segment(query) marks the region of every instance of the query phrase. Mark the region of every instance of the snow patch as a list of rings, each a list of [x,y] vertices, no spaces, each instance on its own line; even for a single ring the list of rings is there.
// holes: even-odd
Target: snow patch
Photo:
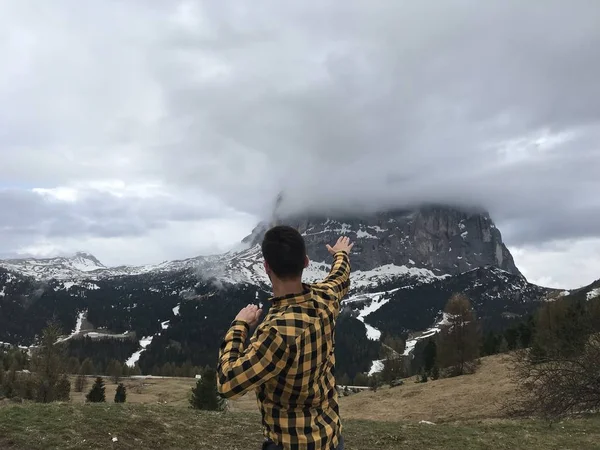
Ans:
[[[176,306],[172,309],[174,315],[177,316],[181,313],[179,313],[180,309],[180,304]]]
[[[376,360],[374,361],[373,361],[370,369],[368,373],[369,377],[384,370],[384,360]]]
[[[360,312],[356,319],[360,320],[366,326],[366,334],[368,339],[378,341],[381,337],[381,331],[370,325],[365,322],[365,317],[376,311],[385,304],[389,302],[389,298],[384,298],[384,294],[390,294],[387,292],[379,292],[381,293],[362,294],[348,298],[344,303],[347,304],[349,303],[362,302],[368,303]]]
[[[377,236],[372,235],[366,231],[360,230],[356,232],[357,238],[379,239],[377,237]]]
[[[72,338],[81,332],[82,325],[83,323],[83,319],[87,313],[87,310],[83,311],[79,311],[76,322],[75,328],[69,336],[65,338],[60,339],[56,342],[63,342]]]
[[[378,341],[381,337],[381,331],[366,323],[364,323],[366,330],[367,338],[370,340]]]
[[[137,351],[126,361],[126,365],[129,367],[134,367],[137,362],[138,362],[141,355],[146,348],[152,341],[154,336],[148,336],[142,338],[139,343],[141,347],[141,349]]]
[[[450,316],[446,313],[442,313],[442,318],[434,326],[419,334],[415,337],[406,341],[406,346],[404,351],[403,356],[410,356],[419,341],[433,336],[437,334],[441,331],[441,327],[450,324],[449,320]]]
[[[587,293],[586,296],[586,297],[588,301],[593,299],[598,296],[600,296],[600,288],[595,288]]]
[[[161,328],[164,330],[168,329],[170,324],[170,320],[165,321],[161,322]]]
[[[466,239],[468,236],[468,231],[466,231],[462,233],[461,234],[462,239]]]

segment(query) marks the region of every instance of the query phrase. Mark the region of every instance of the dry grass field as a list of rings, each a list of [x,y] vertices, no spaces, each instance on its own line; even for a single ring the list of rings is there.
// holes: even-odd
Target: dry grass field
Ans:
[[[189,406],[188,402],[191,392],[192,387],[196,385],[196,380],[191,378],[123,378],[121,381],[127,389],[127,403],[155,404],[164,404],[174,406]],[[87,385],[83,392],[80,393],[74,392],[75,377],[71,377],[71,383],[72,387],[71,394],[71,401],[74,403],[85,403],[85,396],[92,386],[95,379],[91,377],[87,378]],[[103,377],[106,387],[105,392],[107,402],[112,402],[115,394],[117,385],[113,383],[109,377]]]
[[[341,398],[341,407],[347,450],[388,450],[421,448],[458,450],[479,449],[600,449],[600,416],[561,421],[551,426],[538,420],[515,420],[502,417],[501,406],[503,399],[514,394],[513,387],[508,377],[510,365],[505,355],[483,358],[478,372],[473,375],[415,384],[414,378],[405,380],[404,386],[380,389],[376,392],[367,391]],[[196,379],[169,378],[123,379],[128,391],[127,404],[113,404],[116,385],[105,377],[107,404],[85,404],[84,393],[73,393],[70,403],[40,404],[28,403],[20,404],[0,403],[0,449],[19,450],[132,449],[195,449],[244,450],[260,448],[262,440],[260,421],[255,396],[250,394],[235,402],[230,402],[229,411],[218,413],[195,411],[188,406],[188,399]],[[86,393],[94,380],[90,378]]]
[[[423,420],[437,422],[502,417],[502,402],[514,394],[514,387],[509,378],[510,362],[506,355],[497,355],[483,358],[476,374],[421,383],[415,383],[415,378],[407,378],[403,386],[393,388],[383,387],[375,392],[365,391],[340,399],[340,408],[343,419],[365,419],[381,421],[400,421],[404,420],[417,421]],[[236,402],[230,402],[231,411],[250,412],[257,410],[256,398],[251,393]]]
[[[415,383],[413,378],[406,379],[403,386],[393,388],[383,387],[376,392],[366,391],[339,399],[343,419],[365,419],[382,421],[421,420],[436,422],[502,417],[502,402],[514,394],[514,388],[509,378],[510,362],[506,355],[496,355],[481,359],[481,365],[475,374],[460,377],[436,380],[425,383]],[[189,378],[126,378],[122,380],[127,389],[127,403],[162,404],[172,406],[188,406],[188,399],[196,380]],[[252,392],[238,400],[229,402],[229,409],[234,412],[258,413],[256,398]],[[73,403],[85,403],[85,393],[90,389],[94,379],[88,377],[88,384],[84,392],[78,394],[72,390],[71,399]],[[106,395],[107,401],[112,402],[115,394],[116,386],[109,378],[105,376]]]

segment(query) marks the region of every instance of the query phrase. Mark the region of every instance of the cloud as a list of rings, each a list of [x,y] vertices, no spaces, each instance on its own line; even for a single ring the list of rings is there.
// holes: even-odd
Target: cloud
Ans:
[[[326,1],[229,3],[204,1],[106,1],[100,6],[60,0],[50,3],[0,1],[0,55],[7,68],[0,75],[0,160],[3,169],[1,202],[13,208],[3,226],[18,227],[22,244],[40,238],[116,238],[146,236],[169,227],[234,217],[259,217],[268,214],[277,193],[284,190],[287,210],[343,208],[360,211],[432,200],[481,205],[489,209],[510,245],[536,250],[549,243],[598,238],[600,227],[600,147],[600,62],[596,55],[600,42],[600,11],[594,1],[540,2],[455,0],[446,2],[427,1],[339,2]],[[147,199],[131,194],[121,198],[95,187],[116,180],[127,186],[156,186]],[[52,202],[42,192],[54,192],[59,200]]]
[[[591,282],[600,278],[598,269],[600,265],[600,238],[591,238],[580,240],[566,240],[558,241],[539,247],[515,247],[511,249],[517,265],[530,282],[545,286],[568,289],[575,289],[591,283]]]

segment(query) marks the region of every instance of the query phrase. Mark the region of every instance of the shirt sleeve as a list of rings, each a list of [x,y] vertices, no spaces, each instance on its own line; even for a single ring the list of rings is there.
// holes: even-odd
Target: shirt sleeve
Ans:
[[[236,399],[280,374],[287,364],[290,353],[289,347],[281,335],[274,327],[257,328],[256,336],[245,350],[244,345],[249,329],[248,323],[241,321],[234,321],[226,335],[220,349],[217,370],[217,390],[224,398]]]
[[[344,251],[339,251],[334,254],[334,262],[328,276],[321,282],[316,284],[316,286],[332,293],[336,301],[340,302],[348,293],[350,286],[350,275],[351,269],[349,255]]]

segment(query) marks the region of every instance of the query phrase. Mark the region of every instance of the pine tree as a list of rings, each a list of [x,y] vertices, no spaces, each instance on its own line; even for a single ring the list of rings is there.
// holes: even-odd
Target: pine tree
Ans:
[[[224,409],[225,404],[225,400],[218,394],[216,386],[216,371],[213,369],[209,369],[204,371],[201,378],[197,382],[195,388],[192,388],[192,394],[190,400],[191,408],[205,410],[215,410],[219,411]]]
[[[382,385],[382,381],[380,375],[381,374],[375,374],[371,376],[370,375],[368,384],[369,388],[375,392],[376,392],[378,388]]]
[[[436,380],[440,378],[440,371],[438,366],[437,364],[433,367],[431,376],[433,380]]]
[[[405,374],[404,373],[404,366],[403,359],[399,358],[393,359],[388,359],[384,361],[384,365],[383,369],[381,373],[381,380],[385,383],[389,383],[394,380],[398,378],[402,378]]]
[[[86,358],[82,363],[80,369],[80,373],[84,375],[94,375],[96,371],[93,362],[90,358]]]
[[[130,376],[138,376],[142,374],[139,365],[136,363],[134,367],[130,369],[130,373],[129,371]]]
[[[125,403],[127,394],[126,393],[126,388],[121,382],[117,387],[114,399],[115,404],[116,403]]]
[[[182,376],[185,377],[194,377],[195,375],[193,372],[193,368],[191,362],[188,360],[187,360],[182,367]]]
[[[173,371],[173,367],[171,363],[167,362],[162,367],[161,371],[161,375],[165,377],[171,377],[174,375]]]
[[[433,368],[436,362],[437,354],[437,347],[436,342],[431,338],[427,343],[423,351],[423,355],[424,369],[426,372],[430,372]]]
[[[358,373],[355,377],[353,382],[355,386],[368,386],[369,382],[369,376],[363,373]]]
[[[462,375],[470,372],[475,368],[475,360],[479,355],[479,338],[476,317],[471,307],[469,299],[463,294],[454,294],[447,303],[445,311],[449,324],[442,327],[440,335],[440,347],[439,356],[441,366],[448,369],[449,374],[452,376]]]
[[[350,385],[351,381],[349,376],[345,373],[340,377],[338,384],[342,386],[346,386]]]
[[[122,374],[122,364],[118,361],[113,359],[108,363],[107,368],[107,372],[108,374],[111,378],[114,384],[118,384],[121,378]]]
[[[56,400],[68,402],[70,399],[70,393],[71,387],[70,382],[66,375],[63,375],[60,379],[57,384],[56,391]]]
[[[86,396],[87,401],[90,402],[97,403],[101,402],[105,402],[105,388],[103,379],[101,377],[97,377],[95,382],[90,391]]]
[[[40,345],[33,351],[31,365],[37,377],[37,392],[36,401],[44,403],[51,402],[57,400],[57,389],[59,381],[65,373],[66,366],[65,362],[66,358],[64,346],[56,342],[61,334],[59,326],[56,323],[52,322],[43,330]]]
[[[77,357],[73,356],[69,358],[67,365],[67,373],[71,374],[75,374],[79,373],[80,365],[80,363]]]
[[[498,353],[504,353],[508,352],[509,348],[508,343],[505,337],[503,336],[502,335],[498,348]]]
[[[75,392],[83,392],[87,386],[87,378],[84,374],[79,374],[76,379],[75,382]]]

